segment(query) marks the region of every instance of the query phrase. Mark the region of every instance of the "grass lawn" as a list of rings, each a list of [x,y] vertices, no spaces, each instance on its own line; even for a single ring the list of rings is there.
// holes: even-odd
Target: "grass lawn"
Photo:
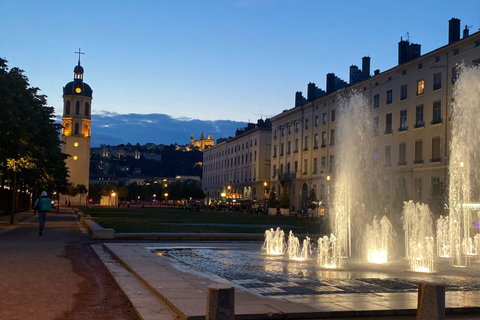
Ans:
[[[120,233],[146,233],[157,232],[176,233],[180,232],[187,233],[264,233],[267,228],[281,227],[287,235],[291,229],[295,234],[315,234],[324,233],[324,218],[305,218],[285,216],[273,216],[233,212],[216,212],[210,211],[190,212],[186,210],[171,208],[100,208],[96,207],[86,208],[81,209],[86,214],[90,214],[97,223],[106,228],[111,228]]]

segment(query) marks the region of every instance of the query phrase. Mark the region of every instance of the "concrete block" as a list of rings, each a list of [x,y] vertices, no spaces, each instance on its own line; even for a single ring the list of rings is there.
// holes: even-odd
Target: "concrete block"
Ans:
[[[207,301],[206,320],[235,320],[234,297],[234,287],[226,285],[213,285],[208,287],[207,297]]]
[[[420,282],[418,291],[417,320],[445,320],[445,287],[434,283]]]
[[[94,221],[91,219],[85,217],[81,217],[81,222],[87,230],[91,233],[91,237],[94,239],[114,239],[115,237],[115,233],[114,229],[108,228],[104,228],[99,225]]]

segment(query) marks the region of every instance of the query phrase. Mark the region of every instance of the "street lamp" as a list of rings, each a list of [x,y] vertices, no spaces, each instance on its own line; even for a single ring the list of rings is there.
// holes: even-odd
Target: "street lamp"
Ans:
[[[264,184],[264,203],[266,209],[267,204],[266,204],[267,188],[268,183],[265,181]]]
[[[168,206],[168,193],[165,193],[164,195]]]

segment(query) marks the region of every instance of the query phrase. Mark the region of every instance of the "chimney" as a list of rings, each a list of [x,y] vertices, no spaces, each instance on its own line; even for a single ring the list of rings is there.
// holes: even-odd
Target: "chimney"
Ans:
[[[374,70],[374,75],[379,75],[380,74],[380,70],[379,69],[375,69],[377,70]]]
[[[402,37],[401,36],[401,40],[398,44],[398,63],[399,65],[409,60],[409,41],[404,41]]]
[[[308,85],[307,95],[307,99],[308,101],[312,101],[315,100],[316,87],[315,83],[310,82]]]
[[[353,84],[359,81],[359,77],[360,71],[356,65],[351,65],[350,67],[350,71],[349,84]]]
[[[463,38],[465,38],[469,36],[469,30],[467,25],[465,25],[465,29],[463,31]]]
[[[363,80],[364,80],[370,77],[370,57],[367,56],[362,58],[362,74]]]
[[[326,76],[326,88],[327,94],[328,94],[335,91],[335,74],[333,73],[328,73]]]
[[[301,91],[297,91],[295,95],[295,107],[300,106],[302,105],[303,101],[303,96]]]
[[[421,56],[421,46],[420,44],[416,44],[412,43],[409,47],[409,60],[412,60],[416,58]]]
[[[448,43],[450,44],[459,40],[460,40],[460,19],[454,18],[453,18],[449,20],[449,41]]]

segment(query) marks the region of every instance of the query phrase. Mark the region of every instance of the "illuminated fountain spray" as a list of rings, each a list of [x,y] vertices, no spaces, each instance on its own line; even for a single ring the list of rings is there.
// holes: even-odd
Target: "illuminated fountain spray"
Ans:
[[[449,238],[449,216],[441,216],[436,222],[436,231],[437,253],[438,256],[444,258],[449,258],[450,251]]]
[[[371,225],[369,224],[366,225],[364,240],[364,244],[365,250],[367,256],[367,260],[372,263],[383,264],[388,262],[389,250],[393,243],[394,234],[393,227],[388,218],[385,216],[380,220],[375,216]]]
[[[311,254],[312,249],[311,247],[310,238],[306,237],[303,242],[303,246],[300,246],[300,242],[298,238],[294,235],[292,231],[289,232],[288,243],[288,250],[287,248],[288,256],[289,260],[296,260],[298,261],[307,260],[308,258]]]
[[[286,247],[285,240],[284,231],[279,228],[278,227],[275,231],[272,227],[271,229],[265,231],[265,238],[264,243],[262,249],[265,250],[267,254],[274,255],[280,255],[284,254]]]
[[[458,68],[458,75],[454,89],[452,107],[452,126],[450,146],[449,181],[449,196],[450,206],[449,233],[450,255],[453,265],[463,267],[468,266],[468,249],[472,220],[470,206],[472,199],[472,191],[478,188],[479,174],[478,169],[478,150],[480,150],[480,127],[478,123],[478,110],[480,110],[480,67],[465,67],[461,64]]]
[[[319,238],[317,242],[318,243],[317,254],[317,266],[324,268],[339,268],[343,266],[343,260],[341,257],[340,252],[338,248],[337,241],[336,237],[331,233],[330,238],[326,236]]]
[[[365,186],[370,185],[369,181],[373,176],[374,160],[372,154],[372,145],[373,127],[368,103],[361,93],[354,93],[345,98],[341,99],[338,112],[337,137],[335,160],[333,203],[330,218],[332,232],[335,236],[336,250],[341,257],[352,257],[352,225],[363,226],[365,222],[359,223],[358,218],[363,216],[361,210],[365,209],[366,196],[370,192]]]
[[[429,209],[428,205],[419,203],[415,204],[412,200],[408,202],[404,202],[403,217],[403,228],[405,232],[405,242],[406,256],[409,262],[410,270],[418,272],[434,272],[434,249],[433,228],[432,215]]]

